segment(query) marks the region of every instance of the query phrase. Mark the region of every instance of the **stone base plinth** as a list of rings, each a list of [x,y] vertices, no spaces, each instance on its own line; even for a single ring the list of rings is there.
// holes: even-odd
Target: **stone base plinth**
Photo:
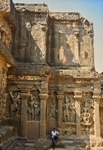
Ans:
[[[99,137],[92,136],[90,139],[90,144],[91,150],[103,150],[103,138]]]
[[[10,126],[4,126],[0,128],[0,146],[4,145],[4,144],[12,138],[13,138],[14,134],[14,127]]]

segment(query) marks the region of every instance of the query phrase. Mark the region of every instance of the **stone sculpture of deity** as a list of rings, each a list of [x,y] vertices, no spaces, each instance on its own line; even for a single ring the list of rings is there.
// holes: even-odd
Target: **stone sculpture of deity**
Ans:
[[[39,99],[38,92],[37,91],[33,91],[29,96],[29,97],[28,101],[29,99],[28,105],[28,109],[27,107],[28,113],[28,120],[32,120],[30,121],[36,120],[34,121],[39,120],[40,112],[40,108]]]

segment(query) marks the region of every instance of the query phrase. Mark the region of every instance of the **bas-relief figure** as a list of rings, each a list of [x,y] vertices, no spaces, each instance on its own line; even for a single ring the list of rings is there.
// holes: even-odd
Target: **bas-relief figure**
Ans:
[[[50,101],[49,111],[50,115],[49,116],[50,122],[50,126],[51,130],[54,126],[57,126],[58,110],[58,104],[57,97],[57,93],[54,92],[51,96]]]
[[[87,135],[89,134],[93,134],[94,132],[93,128],[94,122],[94,118],[93,120],[94,116],[94,102],[92,98],[88,98],[87,100],[87,97],[85,101],[82,101],[81,107],[82,105],[81,110],[81,125],[85,127],[82,127],[83,132],[82,130],[82,132]]]
[[[28,98],[28,104],[27,108],[28,120],[31,121],[39,121],[40,117],[40,103],[39,94],[37,90],[33,91],[31,91]]]
[[[20,92],[10,92],[10,94],[12,101],[10,108],[10,114],[11,118],[15,116],[16,115],[20,115],[21,113],[21,99]]]
[[[34,139],[40,138],[45,139],[47,133],[49,133],[51,129],[48,125],[57,127],[60,132],[60,136],[73,136],[77,137],[93,135],[95,137],[101,137],[103,129],[102,126],[102,110],[98,107],[102,107],[102,103],[99,103],[103,98],[100,92],[103,84],[102,75],[96,72],[94,65],[93,30],[93,24],[83,17],[78,13],[68,12],[49,12],[47,5],[41,4],[16,4],[14,5],[8,0],[8,5],[5,5],[4,0],[1,4],[0,11],[0,93],[0,122],[2,127],[3,120],[5,117],[5,125],[13,120],[14,122],[18,121],[18,117],[20,120],[18,130],[20,129],[23,137]],[[34,128],[35,128],[35,133],[26,134]],[[34,84],[38,87],[33,89]],[[12,9],[8,6],[12,5]],[[5,95],[9,93],[7,98]]]
[[[64,97],[64,99],[62,103],[62,123],[60,131],[61,131],[62,136],[67,136],[65,137],[72,136],[76,136],[76,111],[75,102],[73,96],[74,95],[69,94],[65,94]]]
[[[67,95],[66,97],[65,95],[65,100],[63,106],[63,121],[66,122],[75,122],[76,120],[76,111],[75,104],[74,100]]]

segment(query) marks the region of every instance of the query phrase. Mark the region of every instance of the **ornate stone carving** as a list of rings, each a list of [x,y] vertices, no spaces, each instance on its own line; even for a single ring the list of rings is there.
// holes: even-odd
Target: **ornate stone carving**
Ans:
[[[93,99],[89,97],[85,97],[81,104],[81,123],[82,127],[81,130],[82,134],[88,135],[89,134],[94,134],[94,100]]]
[[[70,100],[66,95],[65,100],[65,101],[63,105],[63,121],[65,122],[69,122],[70,120]]]
[[[57,112],[58,112],[57,108],[58,110],[57,105],[57,100],[56,93],[54,93],[51,100],[50,111],[50,118],[53,122],[53,120],[56,121],[57,119]]]
[[[7,22],[4,18],[0,17],[0,38],[5,45],[8,49],[11,49],[12,37],[11,27],[9,26]]]
[[[87,101],[83,102],[83,104],[81,110],[81,123],[86,126],[90,126],[93,122],[93,117],[94,111],[93,113],[94,108],[94,104],[93,99],[89,98]]]
[[[74,136],[76,133],[76,128],[71,126],[67,127],[69,128],[64,129],[63,133],[61,134],[64,136]]]
[[[59,129],[62,135],[63,136],[70,137],[71,136],[75,137],[76,135],[76,126],[74,124],[74,127],[71,123],[70,125],[68,124],[64,124],[63,123],[62,128]]]
[[[40,117],[40,104],[39,91],[37,90],[32,90],[34,91],[30,91],[28,99],[27,112],[29,122],[30,121],[39,121]]]
[[[12,101],[10,108],[10,114],[11,118],[15,116],[16,115],[21,115],[21,97],[20,92],[10,92],[10,94]]]
[[[52,72],[50,68],[47,69],[42,71],[41,76],[43,79],[49,79],[51,75]]]
[[[71,99],[68,95],[66,96],[65,97],[65,98],[63,106],[63,122],[71,122],[75,123],[76,119],[76,112],[75,103],[73,99]]]
[[[2,69],[2,77],[0,89],[1,93],[5,93],[6,87],[6,82],[7,74],[6,76],[7,71],[4,69]]]
[[[4,119],[5,119],[5,115],[6,107],[6,96],[8,95],[4,94],[0,94],[0,121]]]
[[[41,77],[39,76],[31,76],[27,75],[29,76],[25,75],[23,75],[19,76],[21,75],[17,76],[13,75],[8,75],[8,79],[12,79],[21,80],[41,80]]]

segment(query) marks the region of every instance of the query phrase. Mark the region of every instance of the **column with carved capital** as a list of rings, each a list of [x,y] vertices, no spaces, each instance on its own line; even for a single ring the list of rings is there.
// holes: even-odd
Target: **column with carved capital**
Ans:
[[[81,133],[80,128],[81,124],[80,126],[80,102],[82,98],[82,91],[79,90],[75,90],[74,92],[74,96],[76,109],[76,133],[77,137],[80,137]]]
[[[58,102],[58,128],[61,128],[62,124],[62,103],[64,99],[64,96],[62,91],[59,91],[57,92],[58,96],[57,94]],[[60,132],[60,134],[61,134],[61,133]]]
[[[46,137],[46,101],[48,97],[48,82],[46,81],[42,81],[41,84],[41,88],[39,96],[40,96],[40,139],[45,139]]]
[[[23,137],[27,137],[26,131],[26,127],[27,115],[27,104],[28,92],[26,91],[21,91],[21,97],[22,101],[21,108],[21,134]]]
[[[94,89],[93,95],[94,103],[94,132],[96,137],[100,137],[100,120],[99,107],[100,97],[101,99],[100,94],[100,90],[98,89]]]

